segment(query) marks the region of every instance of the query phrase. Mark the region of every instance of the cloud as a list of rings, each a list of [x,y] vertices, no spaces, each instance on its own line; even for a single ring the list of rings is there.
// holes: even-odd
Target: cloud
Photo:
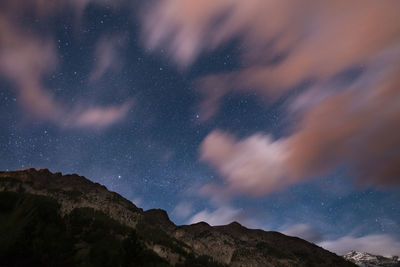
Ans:
[[[192,224],[200,222],[206,222],[210,224],[211,225],[223,225],[228,224],[236,220],[236,218],[239,214],[239,211],[231,208],[229,207],[221,207],[213,211],[210,211],[206,209],[197,213],[191,217],[188,223]]]
[[[230,79],[226,79],[226,74],[221,75],[229,90],[233,88],[249,87],[267,94],[289,87],[308,78],[326,79],[355,64],[364,64],[381,51],[397,43],[400,30],[398,26],[400,22],[397,11],[400,6],[397,0],[381,1],[368,0],[361,2],[357,0],[348,1],[343,0],[327,3],[323,1],[310,0],[301,2],[290,0],[278,0],[266,1],[260,0],[238,1],[223,0],[219,1],[207,0],[202,1],[190,0],[168,0],[164,1],[155,1],[143,18],[143,31],[145,43],[149,49],[164,46],[178,65],[187,66],[203,53],[212,50],[226,42],[240,36],[243,43],[242,58],[247,68],[228,74]]]
[[[390,236],[385,234],[377,234],[373,235],[367,235],[362,237],[346,236],[340,238],[336,240],[328,241],[324,241],[318,244],[322,247],[326,249],[334,252],[340,255],[343,255],[353,250],[361,252],[367,252],[372,254],[385,256],[389,257],[397,255],[400,255],[400,241],[396,240]]]
[[[323,239],[323,234],[318,231],[309,225],[307,224],[297,224],[285,227],[280,231],[286,235],[292,236],[299,237],[313,243],[317,243],[322,241]]]
[[[331,170],[343,164],[350,164],[351,170],[357,175],[360,183],[370,185],[389,186],[399,184],[400,180],[399,155],[400,142],[396,134],[400,129],[400,107],[397,103],[400,98],[400,93],[397,89],[400,85],[400,81],[396,74],[400,68],[387,72],[374,82],[367,85],[364,81],[375,74],[367,72],[363,78],[346,90],[334,93],[307,109],[301,116],[298,127],[291,136],[287,138],[287,144],[290,149],[287,165],[294,173],[304,177],[310,175],[323,173]],[[381,70],[385,70],[385,66],[381,66]],[[379,73],[378,67],[375,71]]]
[[[42,75],[51,71],[56,65],[56,55],[54,47],[50,40],[43,40],[20,32],[0,14],[0,55],[1,59],[0,66],[0,73],[14,82],[19,91],[23,104],[29,106],[34,115],[41,116],[57,116],[57,112],[55,112],[51,95],[42,89],[40,79]]]
[[[288,156],[286,147],[284,142],[274,141],[270,136],[254,135],[239,141],[229,134],[219,131],[214,131],[207,136],[201,145],[200,154],[201,160],[205,161],[216,167],[220,174],[225,178],[228,183],[228,191],[237,191],[251,194],[260,195],[284,188],[289,184],[293,183],[292,176],[288,175],[285,165]]]
[[[125,37],[118,35],[115,36],[105,36],[100,39],[97,44],[94,54],[95,60],[95,64],[94,68],[89,76],[89,80],[92,82],[98,81],[107,71],[120,71],[123,65],[123,61],[120,52],[121,48],[125,45]]]
[[[47,1],[30,1],[17,1],[4,6],[0,14],[0,75],[6,78],[16,90],[20,104],[29,116],[55,124],[62,128],[94,128],[98,129],[107,127],[119,121],[125,116],[132,106],[132,100],[128,100],[120,105],[112,105],[104,107],[98,106],[88,108],[83,105],[78,105],[71,107],[66,106],[60,100],[56,100],[54,96],[49,89],[44,86],[42,80],[45,76],[55,71],[58,66],[58,56],[52,39],[30,31],[30,32],[13,20],[30,7],[40,15],[52,11],[57,11],[59,6],[50,4],[46,5]],[[79,7],[82,3],[89,3],[87,0],[79,3]],[[68,2],[62,2],[63,5]]]
[[[137,198],[132,199],[132,203],[136,204],[135,205],[135,206],[140,207],[142,205],[143,201],[143,199],[139,197],[135,197]]]
[[[323,1],[264,1],[260,0],[240,1],[199,1],[165,0],[151,5],[143,20],[143,28],[145,43],[150,49],[165,45],[171,56],[180,67],[187,67],[201,54],[215,49],[223,44],[236,38],[242,42],[240,58],[241,64],[237,71],[211,74],[200,79],[197,84],[204,97],[200,104],[201,118],[209,121],[218,110],[219,105],[226,94],[250,91],[256,92],[260,100],[270,103],[304,82],[309,82],[305,89],[290,98],[286,107],[291,121],[297,122],[289,127],[287,136],[274,140],[269,134],[257,133],[240,140],[231,133],[215,130],[206,137],[200,148],[200,158],[214,167],[227,183],[228,190],[253,195],[266,194],[332,171],[344,165],[357,177],[361,185],[387,187],[400,184],[400,140],[397,134],[400,130],[400,79],[398,75],[400,58],[400,18],[397,11],[400,7],[399,1],[336,1],[327,3]]]
[[[210,30],[210,20],[222,11],[231,6],[230,1],[225,0],[219,1],[206,0],[202,1],[170,0],[166,1],[155,1],[145,13],[142,19],[143,32],[145,44],[149,49],[154,50],[160,47],[167,47],[167,51],[170,53],[174,60],[182,66],[187,66],[193,62],[201,50],[207,49],[207,44],[204,43],[205,31]]]
[[[180,219],[184,219],[188,217],[188,216],[192,214],[193,210],[193,205],[187,202],[181,202],[176,206],[172,212],[173,215]]]
[[[225,225],[230,223],[236,221],[242,224],[247,227],[254,228],[260,228],[260,224],[256,220],[248,218],[245,213],[242,209],[236,209],[232,207],[225,205],[226,206],[221,206],[212,211],[210,211],[207,209],[201,211],[192,216],[188,221],[188,224],[192,224],[200,222],[206,222],[212,226],[221,225]]]
[[[387,234],[371,234],[359,237],[351,235],[347,235],[334,240],[326,240],[320,232],[308,224],[294,224],[282,228],[281,232],[287,235],[301,238],[318,245],[328,250],[336,253],[339,255],[343,255],[351,251],[365,252],[377,255],[381,255],[389,257],[397,255],[400,255],[400,242]]]
[[[351,251],[365,252],[377,255],[381,255],[389,257],[397,255],[400,255],[400,242],[391,236],[384,234],[371,234],[359,237],[352,235],[346,235],[334,240],[328,240],[323,237],[322,233],[310,225],[301,223],[292,225],[284,226],[281,230],[281,232],[287,235],[301,238],[318,245],[328,250],[336,253],[339,255],[343,255]]]
[[[370,70],[366,72],[346,90],[333,91],[323,97],[317,94],[302,102],[309,102],[304,109],[297,112],[298,122],[292,133],[274,141],[269,135],[255,134],[239,141],[231,134],[219,131],[213,131],[205,138],[200,148],[200,159],[215,167],[228,184],[228,190],[253,195],[260,195],[283,189],[293,184],[309,180],[316,176],[325,174],[345,164],[350,167],[350,171],[358,178],[359,183],[365,186],[376,185],[382,187],[388,187],[400,184],[400,141],[397,134],[400,130],[400,106],[398,102],[400,98],[400,80],[397,75],[399,68],[388,71],[384,64],[378,64]],[[373,78],[373,83],[367,80]],[[298,102],[293,102],[298,107]]]
[[[73,120],[67,124],[67,127],[83,127],[102,128],[107,127],[123,119],[131,108],[133,104],[133,101],[128,101],[121,105],[108,107],[96,107],[84,110],[73,117]]]

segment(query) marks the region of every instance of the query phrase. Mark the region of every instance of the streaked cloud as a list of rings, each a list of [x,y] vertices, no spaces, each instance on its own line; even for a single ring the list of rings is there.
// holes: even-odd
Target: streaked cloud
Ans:
[[[132,106],[132,100],[128,100],[121,104],[105,106],[96,106],[88,107],[85,103],[77,105],[71,107],[62,103],[62,99],[58,99],[43,83],[43,79],[48,75],[55,72],[59,66],[58,56],[52,37],[29,31],[13,19],[28,10],[33,12],[41,18],[62,10],[61,6],[70,6],[82,11],[90,1],[63,1],[57,4],[36,0],[27,1],[5,1],[1,6],[5,8],[0,11],[0,75],[8,80],[17,93],[20,105],[28,116],[55,124],[62,128],[93,128],[98,129],[107,127],[119,121],[125,116]],[[114,63],[112,62],[102,62],[102,69],[97,70],[97,77]]]
[[[291,135],[276,140],[265,134],[255,134],[239,141],[230,133],[215,131],[209,134],[202,143],[200,150],[200,158],[215,167],[228,183],[229,190],[256,195],[261,195],[285,188],[290,185],[311,179],[316,176],[328,173],[346,164],[358,179],[359,183],[365,186],[375,185],[386,187],[400,184],[399,153],[400,143],[398,136],[400,121],[399,91],[400,81],[397,77],[397,68],[389,71],[385,69],[385,65],[377,64],[373,70],[367,72],[346,90],[335,91],[315,102],[313,97],[306,102],[311,103],[303,110],[297,112],[298,122]],[[365,81],[376,75],[382,76],[372,82]]]
[[[258,133],[240,140],[236,139],[232,133],[214,131],[202,142],[200,158],[215,167],[227,183],[228,190],[257,195],[269,193],[332,171],[346,163],[362,185],[390,186],[400,183],[400,144],[398,136],[400,121],[399,89],[400,35],[400,4],[397,0],[379,1],[341,0],[327,3],[323,1],[264,0],[236,1],[225,0],[217,1],[208,0],[204,1],[167,0],[153,2],[143,19],[143,33],[145,44],[151,50],[164,46],[179,67],[186,68],[198,58],[228,42],[237,38],[241,44],[240,65],[234,72],[214,73],[199,79],[197,85],[204,98],[199,105],[201,119],[210,120],[216,114],[225,96],[231,93],[255,92],[267,105],[307,81],[309,85],[299,94],[293,96],[286,106],[291,120],[297,123],[291,126],[288,136],[274,141],[268,134]],[[356,68],[358,74],[348,74]]]

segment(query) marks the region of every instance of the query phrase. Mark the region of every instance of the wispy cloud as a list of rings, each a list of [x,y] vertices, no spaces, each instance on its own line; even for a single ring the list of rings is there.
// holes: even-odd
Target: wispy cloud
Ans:
[[[217,209],[211,210],[205,209],[193,215],[188,221],[189,224],[200,222],[206,222],[209,224],[214,226],[219,225],[225,225],[231,223],[235,221],[240,223],[247,227],[252,228],[261,228],[259,222],[252,218],[249,218],[243,210],[234,208],[228,205],[224,205],[216,208]]]
[[[83,111],[73,115],[71,120],[66,123],[65,127],[89,127],[101,129],[109,126],[123,119],[126,115],[133,105],[133,101],[127,101],[121,105],[117,105],[108,107],[95,107],[83,110]]]
[[[288,225],[281,228],[280,231],[285,234],[291,236],[299,237],[308,241],[316,244],[328,250],[336,253],[339,255],[343,255],[351,251],[365,252],[377,255],[387,256],[388,257],[400,255],[400,241],[393,237],[387,234],[369,234],[361,236],[357,236],[350,234],[334,239],[327,239],[314,227],[309,224],[303,223],[298,224]]]
[[[377,255],[388,256],[386,257],[396,256],[400,255],[400,241],[396,240],[392,237],[386,234],[376,234],[372,235],[368,235],[360,237],[349,236],[345,236],[340,238],[336,240],[324,241],[318,244],[322,247],[326,249],[334,252],[340,255],[343,255],[353,250],[361,252],[366,252]]]
[[[93,70],[89,76],[89,80],[92,82],[98,81],[106,72],[111,71],[116,72],[121,70],[123,66],[123,58],[121,55],[121,50],[125,44],[126,40],[125,36],[119,35],[113,36],[105,36],[100,39],[97,44],[95,49],[94,56],[95,62]]]
[[[185,219],[193,213],[193,207],[191,203],[187,202],[181,202],[176,205],[172,212],[172,215],[175,216],[180,219]]]

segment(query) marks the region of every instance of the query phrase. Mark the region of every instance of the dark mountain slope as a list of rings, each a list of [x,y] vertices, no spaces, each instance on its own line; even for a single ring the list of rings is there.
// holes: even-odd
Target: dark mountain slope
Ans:
[[[9,172],[0,172],[0,266],[170,266],[302,266],[355,266],[340,257],[313,244],[298,238],[286,236],[280,233],[248,229],[235,222],[225,226],[212,227],[205,222],[184,226],[177,226],[170,221],[166,212],[162,210],[152,210],[144,211],[116,193],[110,192],[104,187],[75,174],[63,176],[59,173],[53,174],[47,170],[38,170],[30,169],[25,171]]]

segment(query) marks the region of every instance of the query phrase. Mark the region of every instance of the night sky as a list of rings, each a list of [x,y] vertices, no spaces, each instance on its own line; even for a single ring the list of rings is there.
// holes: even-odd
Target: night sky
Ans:
[[[177,225],[205,221],[215,226],[237,221],[248,227],[279,231],[301,237],[341,254],[353,249],[386,255],[400,255],[400,28],[400,1],[351,0],[325,1],[203,0],[116,1],[98,0],[74,1],[2,0],[0,6],[0,170],[16,170],[34,167],[82,175],[122,195],[143,209],[164,208]]]

